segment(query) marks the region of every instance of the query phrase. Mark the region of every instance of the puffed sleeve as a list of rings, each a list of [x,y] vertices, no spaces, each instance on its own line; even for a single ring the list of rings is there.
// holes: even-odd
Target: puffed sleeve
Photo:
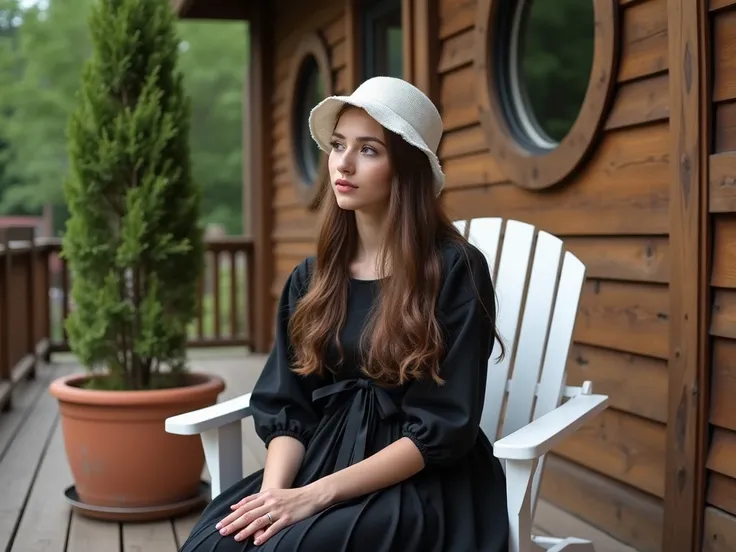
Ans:
[[[403,435],[411,439],[422,453],[426,466],[448,464],[465,455],[476,442],[484,399],[488,361],[492,353],[495,318],[495,299],[488,265],[480,250],[470,245],[467,257],[455,246],[445,256],[445,279],[438,298],[437,315],[446,339],[445,354],[440,363],[440,377],[445,381],[441,386],[429,377],[411,383],[404,396],[402,408],[404,414]]]
[[[288,324],[297,302],[304,294],[308,285],[310,257],[301,263],[292,271],[285,284],[279,301],[277,313],[275,342],[252,393],[250,405],[256,432],[267,447],[273,438],[286,435],[297,439],[306,447],[319,421],[318,413],[312,405],[312,393],[319,385],[319,376],[299,376],[292,371],[294,352],[289,340]]]

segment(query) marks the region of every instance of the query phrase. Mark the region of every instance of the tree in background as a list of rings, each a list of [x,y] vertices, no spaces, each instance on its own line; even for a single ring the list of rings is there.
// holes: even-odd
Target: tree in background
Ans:
[[[91,18],[93,53],[84,69],[69,128],[70,177],[64,181],[65,198],[70,212],[61,250],[72,272],[72,296],[75,306],[66,322],[71,348],[87,368],[102,367],[110,372],[105,387],[138,390],[181,384],[175,377],[185,368],[187,328],[196,313],[197,289],[203,262],[202,231],[199,224],[200,190],[191,180],[189,150],[190,104],[177,68],[179,41],[169,0],[101,0],[93,6]]]
[[[44,203],[54,204],[56,231],[62,229],[66,214],[61,182],[70,165],[66,149],[66,123],[74,107],[74,99],[81,77],[80,69],[91,54],[90,32],[84,15],[96,0],[51,0],[33,3],[29,0],[0,0],[0,143],[8,146],[0,155],[0,171],[6,174],[0,182],[0,214],[39,213]],[[178,21],[176,25],[181,39],[179,46],[184,85],[192,99],[193,113],[191,132],[193,179],[203,192],[202,221],[223,224],[230,233],[242,233],[242,97],[247,55],[247,28],[243,23],[195,22]]]

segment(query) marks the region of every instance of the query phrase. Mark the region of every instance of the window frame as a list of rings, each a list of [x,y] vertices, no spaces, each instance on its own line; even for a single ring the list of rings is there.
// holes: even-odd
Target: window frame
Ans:
[[[488,147],[504,174],[518,186],[532,190],[545,189],[567,180],[584,161],[599,137],[613,98],[617,72],[620,35],[619,26],[619,9],[617,0],[587,0],[593,2],[595,23],[594,54],[587,90],[576,120],[565,137],[551,149],[535,147],[526,140],[519,139],[514,128],[513,116],[507,114],[509,89],[506,78],[499,73],[504,64],[500,61],[509,55],[513,38],[509,32],[494,32],[497,27],[505,27],[502,18],[515,16],[516,10],[510,7],[510,0],[479,0],[476,17],[474,68],[479,76],[477,85],[479,117]],[[511,21],[506,20],[506,28],[511,28]],[[516,9],[523,9],[521,1]]]
[[[378,0],[374,2],[362,2],[359,9],[360,36],[362,37],[362,51],[360,69],[361,82],[378,75],[375,72],[376,61],[374,56],[375,44],[375,34],[373,30],[375,22],[398,8],[399,15],[402,20],[402,33],[406,31],[403,28],[403,12],[404,8],[402,0]],[[405,67],[402,59],[402,73],[406,71]],[[402,58],[404,53],[402,44]]]
[[[313,180],[306,178],[301,168],[303,161],[299,138],[301,133],[306,131],[303,125],[307,125],[308,121],[304,119],[303,114],[298,112],[302,102],[302,81],[301,77],[303,65],[311,58],[315,61],[322,84],[325,98],[334,94],[331,67],[328,46],[322,37],[318,32],[311,32],[303,35],[293,55],[289,75],[289,89],[287,111],[288,116],[287,133],[287,143],[291,153],[288,165],[290,178],[300,200],[308,209],[315,209],[318,204],[319,197],[328,177],[327,154],[320,149],[317,174]]]

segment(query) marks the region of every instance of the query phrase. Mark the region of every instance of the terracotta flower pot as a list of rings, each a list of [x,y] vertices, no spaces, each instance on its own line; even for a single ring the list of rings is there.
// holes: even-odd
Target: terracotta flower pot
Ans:
[[[81,509],[83,513],[97,518],[120,519],[126,516],[115,516],[115,509],[139,509],[135,519],[157,519],[172,515],[172,509],[164,506],[177,504],[197,496],[204,463],[204,454],[199,436],[180,436],[166,433],[164,423],[167,417],[214,404],[225,387],[223,380],[214,376],[188,373],[191,384],[184,387],[146,391],[107,391],[82,389],[81,385],[91,376],[79,374],[62,377],[52,382],[49,392],[58,399],[66,452],[79,501],[90,507]],[[140,514],[141,509],[148,510],[147,514]]]

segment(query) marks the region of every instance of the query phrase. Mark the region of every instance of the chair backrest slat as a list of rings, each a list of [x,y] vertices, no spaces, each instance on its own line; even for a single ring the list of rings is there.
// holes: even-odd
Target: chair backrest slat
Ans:
[[[502,429],[500,437],[506,436],[531,422],[537,386],[541,370],[555,295],[562,252],[562,241],[546,232],[539,232],[535,250],[515,357],[513,361],[513,367]]]
[[[498,299],[497,326],[506,348],[506,356],[497,362],[498,347],[494,348],[493,354],[489,360],[484,407],[481,419],[481,427],[488,437],[496,435],[503,407],[507,380],[512,366],[513,354],[525,291],[525,286],[534,240],[534,226],[518,221],[507,221],[503,234],[503,244],[500,250],[500,257],[494,279],[495,288]],[[489,260],[489,266],[494,267],[499,240],[494,235],[485,231],[489,228],[501,228],[500,220],[496,219],[499,223],[492,223],[486,219],[474,219],[469,221],[469,241],[481,250]]]
[[[509,434],[560,405],[565,384],[566,366],[585,275],[585,267],[572,253],[564,251],[564,244],[559,238],[519,221],[496,218],[482,218],[455,222],[455,226],[477,247],[485,254],[492,271],[498,302],[497,326],[506,347],[506,358],[496,361],[497,348],[489,361],[484,408],[480,427],[492,441]],[[541,458],[533,481],[532,511],[536,504],[538,487],[544,463]]]

